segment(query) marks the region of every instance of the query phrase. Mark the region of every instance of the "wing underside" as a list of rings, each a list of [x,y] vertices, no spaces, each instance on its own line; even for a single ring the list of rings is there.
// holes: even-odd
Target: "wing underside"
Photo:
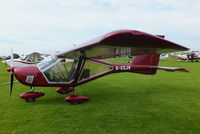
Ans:
[[[143,32],[132,30],[120,30],[122,31],[118,31],[112,32],[98,38],[83,44],[71,50],[60,53],[58,56],[70,58],[76,57],[81,54],[83,54],[88,58],[96,58],[123,57],[128,55],[131,56],[139,55],[154,54],[165,53],[179,51],[186,51],[189,49],[187,48],[182,46],[164,39],[161,37],[156,36],[148,34]]]

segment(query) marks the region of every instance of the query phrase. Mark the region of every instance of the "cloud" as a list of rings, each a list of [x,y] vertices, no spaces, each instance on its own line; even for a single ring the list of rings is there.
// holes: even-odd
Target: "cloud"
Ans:
[[[42,0],[10,0],[8,1],[0,0],[0,46],[6,49],[0,51],[0,55],[5,54],[10,51],[10,47],[16,47],[16,50],[20,53],[29,53],[33,51],[59,50],[68,49],[74,44],[78,44],[113,30],[124,29],[135,29],[154,34],[165,34],[167,39],[171,40],[178,43],[183,44],[193,49],[200,49],[198,45],[200,33],[200,27],[197,26],[200,24],[200,18],[199,14],[200,10],[200,2],[193,0],[188,1],[186,0],[142,0],[103,0],[99,1],[93,0]]]

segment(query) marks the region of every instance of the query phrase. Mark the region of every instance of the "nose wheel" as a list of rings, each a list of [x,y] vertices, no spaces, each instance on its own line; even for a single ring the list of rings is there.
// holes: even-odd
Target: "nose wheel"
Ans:
[[[45,95],[45,93],[41,92],[24,92],[26,93],[22,93],[20,96],[20,98],[24,99],[26,102],[34,102],[36,99],[37,98],[41,97]]]

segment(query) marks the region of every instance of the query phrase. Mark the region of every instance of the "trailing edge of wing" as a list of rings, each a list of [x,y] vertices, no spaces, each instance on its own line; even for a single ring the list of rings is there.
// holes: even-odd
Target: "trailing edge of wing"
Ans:
[[[146,33],[134,30],[122,30],[118,31],[115,31],[104,35],[100,37],[85,43],[74,48],[68,51],[63,52],[58,54],[58,56],[63,57],[67,57],[69,58],[78,57],[76,56],[81,54],[79,53],[84,53],[85,56],[89,58],[102,58],[115,57],[119,56],[120,57],[126,55],[132,55],[130,56],[140,55],[153,54],[170,52],[181,51],[186,51],[189,49],[187,48],[182,46],[164,39],[161,37],[156,36]]]

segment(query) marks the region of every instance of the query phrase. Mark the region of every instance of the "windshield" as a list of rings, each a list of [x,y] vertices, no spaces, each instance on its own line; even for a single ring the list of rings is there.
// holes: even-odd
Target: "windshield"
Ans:
[[[23,56],[19,59],[24,60],[29,56]]]
[[[61,58],[51,58],[53,57],[46,59],[40,63],[39,64],[38,66],[42,71],[45,76],[49,82],[54,82],[58,83],[59,82],[64,83],[72,81],[74,78],[77,67],[78,59]]]
[[[46,69],[48,67],[54,63],[55,63],[58,58],[59,57],[50,56],[46,58],[38,64],[38,67],[42,70]]]

